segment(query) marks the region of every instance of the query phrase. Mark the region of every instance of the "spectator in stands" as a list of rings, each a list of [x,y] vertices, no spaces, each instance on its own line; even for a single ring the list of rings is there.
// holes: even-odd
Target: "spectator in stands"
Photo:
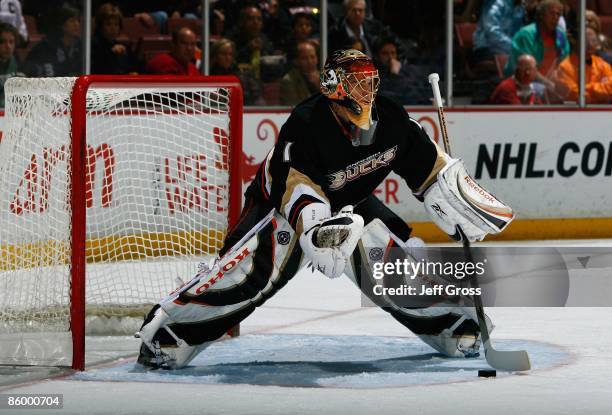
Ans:
[[[211,48],[210,69],[210,75],[237,75],[238,73],[234,57],[235,53],[235,48],[233,42],[225,38],[214,41]]]
[[[160,28],[160,32],[167,33],[167,27],[168,15],[165,11],[161,10],[155,10],[157,11],[145,12],[141,12],[134,14],[133,18],[134,17],[140,21],[144,26],[149,27],[153,27],[156,25]]]
[[[527,105],[542,104],[543,102],[541,94],[543,90],[534,83],[537,75],[537,63],[533,56],[524,54],[519,57],[514,75],[503,80],[496,88],[492,94],[490,100],[491,104],[510,105]]]
[[[194,64],[196,48],[196,35],[189,28],[183,27],[176,30],[172,33],[172,49],[170,53],[162,53],[152,58],[146,65],[146,73],[153,74],[187,75],[192,76],[199,75],[199,71]]]
[[[170,18],[200,19],[202,15],[202,0],[175,0],[172,5],[172,10],[170,14]]]
[[[543,0],[536,8],[536,22],[525,26],[518,31],[513,38],[512,45],[512,51],[504,72],[508,75],[514,73],[519,56],[526,54],[534,56],[538,65],[537,81],[542,83],[549,88],[555,88],[551,80],[553,73],[560,61],[566,58],[570,51],[570,47],[566,33],[557,26],[562,12],[562,4],[557,0]]]
[[[601,22],[598,16],[594,11],[590,10],[586,10],[585,16],[586,18],[586,26],[592,28],[596,33],[598,37],[601,48],[595,53],[599,56],[603,58],[610,64],[612,64],[612,42],[602,31],[601,26]]]
[[[127,16],[132,16],[140,21],[145,27],[153,27],[157,25],[163,34],[167,32],[167,24],[169,13],[169,8],[173,3],[166,0],[131,0],[121,2],[121,6]]]
[[[480,0],[454,0],[454,22],[458,23],[477,22],[476,14],[477,15],[478,8],[481,2]]]
[[[28,32],[22,12],[22,8],[19,0],[0,0],[0,21],[11,25],[17,29],[20,36],[17,40],[17,45],[28,42]]]
[[[383,74],[395,75],[399,74],[403,65],[398,59],[397,52],[397,48],[394,42],[390,40],[383,40],[376,49],[376,57],[375,61],[379,67],[379,75],[382,70]]]
[[[398,57],[397,46],[394,39],[381,39],[375,46],[375,62],[378,69],[380,78],[379,93],[394,100],[402,105],[411,105],[430,104],[430,89],[425,81],[426,74],[423,68],[400,61]]]
[[[296,47],[295,56],[293,67],[282,79],[280,86],[280,94],[281,104],[286,105],[296,105],[313,94],[319,92],[319,78],[320,72],[318,66],[318,58],[317,51],[313,43],[306,40],[298,43]]]
[[[571,29],[576,29],[576,13],[567,0],[558,0],[562,5],[562,13],[558,22],[558,27],[567,33]],[[538,7],[542,0],[522,0],[526,11],[524,22],[525,25],[536,22],[537,21]]]
[[[524,7],[526,12],[525,19],[524,18],[525,25],[536,22],[536,11],[538,4],[543,0],[525,0],[524,3]]]
[[[259,8],[252,6],[248,6],[241,9],[237,31],[230,37],[237,46],[236,55],[236,60],[243,70],[250,70],[257,80],[261,79],[261,57],[272,54],[273,50],[272,44],[264,33],[262,32],[263,24],[262,14]]]
[[[225,33],[226,21],[226,17],[223,11],[220,7],[217,7],[217,3],[211,4],[210,16],[209,18],[210,30],[211,36],[215,36],[220,37]]]
[[[287,42],[287,35],[293,29],[295,29],[294,23],[297,15],[306,16],[310,18],[317,13],[320,6],[320,0],[265,0],[260,3],[263,12],[264,24],[264,32],[275,46],[276,49],[281,49],[285,52],[289,52],[294,51],[297,42],[305,39],[297,39]],[[306,38],[310,38],[312,33],[317,31],[317,26],[315,21],[311,19],[307,23],[310,28],[311,32]]]
[[[596,33],[600,33],[601,31],[601,21],[598,15],[592,10],[587,9],[585,12],[586,25],[587,27],[591,27]]]
[[[570,3],[570,0],[559,0],[562,4],[563,8],[562,11],[562,15],[559,19],[558,25],[561,29],[567,33],[575,33],[577,28],[577,15],[575,10]]]
[[[313,45],[318,46],[319,44],[319,39],[313,36],[313,23],[311,14],[303,12],[299,12],[293,15],[293,16],[291,33],[287,39],[283,48],[287,54],[289,62],[293,62],[296,57],[295,54],[297,50],[297,44],[304,41],[310,41]]]
[[[344,0],[344,5],[345,15],[334,28],[329,31],[329,51],[350,47],[358,40],[362,43],[364,53],[373,57],[373,47],[376,36],[381,36],[390,37],[391,33],[389,29],[385,27],[379,22],[373,19],[366,19],[366,4],[365,0]]]
[[[57,23],[53,17],[57,14],[57,10],[64,5],[79,10],[83,5],[83,0],[59,0],[55,1],[43,0],[20,0],[24,16],[35,16],[37,32],[44,34],[52,32]],[[95,8],[100,3],[108,1],[100,0],[93,0],[100,2],[95,4]],[[29,32],[29,39],[32,34]]]
[[[258,105],[263,104],[262,91],[262,85],[252,75],[251,71],[241,71],[238,69],[234,58],[235,54],[235,47],[232,41],[226,38],[222,38],[214,42],[211,48],[210,71],[210,75],[235,75],[240,79],[243,90],[243,97],[245,105]]]
[[[591,28],[586,28],[586,70],[585,77],[586,87],[585,91],[587,103],[600,104],[612,103],[612,67],[602,58],[596,55],[596,53],[600,46],[599,39],[596,32]],[[577,101],[579,92],[578,79],[578,59],[577,54],[573,53],[561,63],[556,73],[556,77],[555,81],[558,94],[570,101]]]
[[[356,39],[352,40],[351,44],[349,44],[347,48],[353,49],[366,53],[366,50],[363,42],[359,39]]]
[[[290,27],[287,20],[285,22],[284,15],[280,7],[279,0],[265,0],[260,3],[263,21],[263,31],[272,44],[274,48],[279,50],[282,49],[283,44]]]
[[[592,10],[587,9],[585,12],[586,26],[591,28],[599,35],[601,32],[601,21],[598,15]]]
[[[523,19],[525,15],[525,11],[521,0],[486,0],[483,5],[481,14],[477,24],[477,28],[473,36],[474,46],[474,57],[476,61],[492,60],[496,54],[503,54],[510,55],[512,48],[512,38],[516,32],[520,29],[523,24]]]
[[[27,57],[25,65],[25,72],[28,76],[39,77],[76,76],[82,73],[81,21],[80,11],[74,8],[65,5],[53,12],[49,26],[49,34],[32,49]]]
[[[292,27],[293,31],[292,33],[294,38],[296,42],[309,41],[313,42],[318,43],[318,38],[314,36],[313,30],[313,26],[312,15],[304,12],[300,12],[293,15]]]
[[[119,8],[111,3],[105,3],[98,8],[95,17],[96,29],[92,41],[92,52],[91,69],[93,74],[126,74],[135,72],[135,59],[131,50],[130,46],[120,42],[117,39],[121,33],[123,16]]]
[[[0,25],[0,107],[4,107],[5,100],[4,85],[8,78],[25,75],[23,73],[19,72],[18,63],[14,55],[16,45],[19,38],[19,34],[14,26],[3,22]]]

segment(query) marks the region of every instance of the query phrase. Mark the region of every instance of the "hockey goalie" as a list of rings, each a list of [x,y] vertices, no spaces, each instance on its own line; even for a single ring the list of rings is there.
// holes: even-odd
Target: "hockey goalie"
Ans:
[[[398,105],[382,96],[377,96],[378,73],[370,58],[357,50],[342,50],[330,55],[320,76],[321,91],[295,107],[280,133],[278,141],[259,168],[256,178],[245,193],[245,205],[238,223],[228,234],[218,257],[201,267],[195,277],[164,299],[151,310],[137,335],[142,341],[138,362],[147,367],[177,369],[185,366],[200,352],[249,315],[285,285],[303,265],[309,265],[331,279],[345,274],[365,291],[360,270],[370,265],[368,256],[363,254],[363,246],[400,247],[407,251],[423,242],[411,236],[411,228],[372,194],[391,171],[402,177],[437,225],[454,239],[481,240],[488,234],[501,232],[513,217],[513,211],[481,187],[469,176],[461,160],[449,158],[428,136],[421,126]],[[380,298],[377,304],[439,352],[452,357],[476,357],[480,346],[479,327],[473,308],[457,304],[446,307],[403,307]]]

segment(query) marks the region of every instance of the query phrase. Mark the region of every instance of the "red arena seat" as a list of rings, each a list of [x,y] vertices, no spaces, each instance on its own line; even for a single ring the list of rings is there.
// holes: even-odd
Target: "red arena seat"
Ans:
[[[608,37],[612,37],[612,16],[600,16],[602,32]]]
[[[172,34],[171,33],[178,28],[186,27],[192,30],[196,35],[199,39],[201,37],[202,27],[201,20],[197,19],[177,18],[172,18],[168,20],[168,33]]]
[[[122,20],[123,27],[122,32],[127,36],[132,39],[137,39],[143,36],[150,35],[160,35],[160,30],[159,25],[156,23],[150,27],[143,25],[141,21],[136,18],[132,17],[127,17]]]

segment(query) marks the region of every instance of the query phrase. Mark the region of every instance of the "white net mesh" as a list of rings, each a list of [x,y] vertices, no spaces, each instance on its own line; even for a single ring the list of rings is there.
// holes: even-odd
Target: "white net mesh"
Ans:
[[[80,196],[87,209],[86,253],[87,259],[86,288],[87,315],[92,316],[123,317],[132,315],[139,321],[145,310],[176,287],[176,278],[190,279],[202,258],[219,250],[228,225],[229,149],[229,91],[224,89],[192,85],[108,85],[91,85],[87,96],[86,193]],[[0,147],[0,349],[17,336],[41,333],[64,333],[69,331],[70,249],[71,216],[69,200],[70,122],[70,97],[75,78],[25,79],[13,78],[6,85],[6,128]]]

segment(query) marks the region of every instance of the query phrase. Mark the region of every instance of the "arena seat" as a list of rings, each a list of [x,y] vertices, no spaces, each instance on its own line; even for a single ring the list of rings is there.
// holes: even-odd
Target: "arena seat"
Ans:
[[[589,10],[596,11],[594,12],[598,13],[597,0],[587,0],[586,3],[586,8]],[[580,0],[567,0],[567,3],[571,9],[577,13],[579,9]]]
[[[38,31],[38,27],[36,17],[31,15],[24,15],[24,20],[27,28],[29,41],[35,43],[39,41],[43,38],[43,34]]]
[[[28,34],[29,38],[27,44],[18,45],[20,46],[15,49],[15,55],[17,60],[19,64],[24,64],[30,51],[43,39],[45,38],[45,35],[39,32],[38,32],[34,16],[24,16],[28,30]]]
[[[600,17],[605,16],[612,16],[612,0],[597,0],[597,11],[600,16]]]
[[[197,38],[201,38],[202,29],[202,25],[201,20],[197,19],[177,18],[172,18],[168,20],[168,33],[172,34],[171,33],[178,28],[185,27],[189,28],[191,30],[196,34]]]
[[[458,46],[463,49],[471,50],[473,47],[473,35],[476,29],[477,25],[474,23],[456,23],[455,26],[455,34],[457,38]]]
[[[122,21],[123,26],[122,31],[125,35],[132,39],[138,39],[144,36],[151,35],[160,35],[160,26],[156,23],[150,27],[143,25],[139,19],[132,17],[125,17]]]
[[[280,82],[276,81],[276,82],[263,83],[263,96],[266,104],[271,106],[280,105]]]
[[[612,16],[600,16],[602,33],[603,32],[608,38],[612,37]]]
[[[135,54],[138,60],[145,63],[154,56],[160,53],[168,52],[172,49],[171,42],[171,37],[167,35],[156,35],[154,36],[149,35],[143,36],[138,40],[135,50]]]
[[[20,47],[15,49],[15,55],[17,60],[19,64],[24,64],[26,60],[28,55],[35,45],[36,46],[44,37],[44,35],[41,35],[35,39],[30,40],[26,46],[27,47]]]

